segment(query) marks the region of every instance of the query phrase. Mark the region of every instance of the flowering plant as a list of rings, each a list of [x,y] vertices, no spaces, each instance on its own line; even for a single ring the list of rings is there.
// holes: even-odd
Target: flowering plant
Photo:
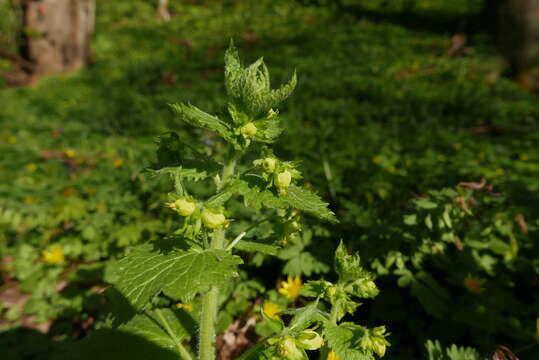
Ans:
[[[238,266],[243,263],[242,253],[255,252],[272,255],[301,231],[301,219],[305,214],[325,221],[336,222],[335,216],[318,196],[299,184],[301,176],[296,163],[279,159],[268,146],[282,133],[283,125],[276,106],[290,96],[296,85],[296,74],[285,85],[277,89],[271,89],[268,69],[261,59],[246,67],[242,66],[236,48],[231,44],[225,55],[225,83],[230,100],[224,113],[218,117],[207,113],[191,104],[177,104],[172,106],[184,122],[216,133],[229,145],[223,159],[217,155],[210,157],[205,149],[185,143],[173,132],[160,138],[156,164],[149,170],[157,176],[170,176],[175,186],[167,206],[178,215],[179,227],[164,243],[147,244],[134,249],[117,264],[116,288],[138,313],[123,328],[148,336],[159,344],[175,351],[185,360],[194,358],[192,349],[198,349],[197,359],[208,360],[216,359],[215,343],[216,325],[225,289],[239,274]],[[300,278],[290,278],[282,282],[279,292],[287,298],[310,297],[314,301],[282,310],[277,304],[265,302],[259,317],[267,326],[266,336],[241,355],[240,359],[274,359],[307,360],[306,351],[320,351],[320,358],[369,359],[384,355],[388,343],[384,326],[371,329],[349,322],[342,322],[345,315],[353,313],[359,304],[358,299],[374,297],[378,291],[371,275],[360,266],[359,257],[348,254],[342,243],[335,253],[335,268],[339,277],[336,283],[323,280],[309,281],[304,286]],[[198,332],[186,328],[178,319],[176,311],[193,311],[192,302],[199,304],[195,317],[198,322]],[[255,213],[247,227],[234,221],[244,211],[254,209]],[[265,222],[272,224],[265,236],[255,235],[258,228]],[[232,199],[242,199],[242,210],[232,205]],[[163,298],[174,300],[175,306],[164,306]]]

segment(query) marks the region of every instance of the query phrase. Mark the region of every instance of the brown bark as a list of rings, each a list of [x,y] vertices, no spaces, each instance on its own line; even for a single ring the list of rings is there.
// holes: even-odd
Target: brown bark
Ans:
[[[168,0],[159,0],[158,13],[159,17],[162,19],[167,21],[170,20],[171,16],[168,10]]]
[[[34,75],[39,76],[78,69],[86,65],[90,55],[90,39],[94,30],[95,8],[95,0],[26,0],[23,4],[23,19],[27,41],[27,59],[34,64]]]
[[[537,87],[539,79],[539,0],[491,0],[490,5],[495,6],[498,20],[498,27],[497,32],[498,42],[503,55],[505,58],[512,76],[524,87],[531,90]]]

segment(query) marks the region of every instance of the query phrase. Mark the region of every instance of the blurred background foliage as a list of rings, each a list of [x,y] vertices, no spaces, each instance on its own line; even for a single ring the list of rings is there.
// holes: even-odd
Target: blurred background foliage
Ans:
[[[335,226],[305,222],[304,233],[275,259],[249,259],[246,271],[268,290],[274,288],[279,276],[335,276],[328,272],[339,239],[344,239],[379,276],[381,295],[358,311],[357,316],[374,324],[387,324],[392,345],[386,356],[391,359],[420,358],[426,339],[475,347],[487,355],[500,343],[509,347],[522,359],[538,358],[536,319],[539,312],[539,258],[537,236],[539,229],[539,109],[537,98],[500,75],[504,70],[487,30],[473,21],[483,7],[482,1],[403,0],[341,1],[349,7],[340,10],[336,1],[169,1],[170,22],[156,18],[156,0],[115,1],[97,0],[96,32],[93,41],[91,66],[79,72],[47,77],[30,87],[14,88],[0,82],[0,265],[3,273],[0,288],[0,347],[7,346],[17,360],[50,348],[50,338],[67,342],[80,338],[106,317],[110,306],[104,299],[106,263],[122,255],[127,246],[166,234],[176,227],[174,214],[162,207],[171,185],[146,176],[143,170],[152,162],[156,136],[170,129],[192,142],[215,140],[210,135],[184,128],[166,104],[189,101],[211,113],[223,106],[225,90],[222,84],[223,52],[232,37],[249,63],[261,55],[272,68],[276,84],[289,77],[293,66],[299,75],[298,88],[281,112],[288,123],[277,153],[281,158],[300,159],[302,172],[342,220]],[[0,2],[0,49],[17,50],[17,18],[6,0]],[[34,352],[12,338],[12,332],[23,325],[48,334]],[[59,245],[65,262],[44,262],[43,251]],[[458,53],[451,53],[455,33],[472,29]],[[247,303],[230,307],[222,328],[247,307]],[[0,71],[9,71],[12,63],[0,59]]]

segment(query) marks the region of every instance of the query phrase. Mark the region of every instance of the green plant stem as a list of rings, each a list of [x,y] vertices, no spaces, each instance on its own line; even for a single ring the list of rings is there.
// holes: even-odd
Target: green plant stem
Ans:
[[[162,314],[161,310],[157,308],[156,312],[164,327],[168,334],[173,340],[176,345],[181,356],[181,360],[193,360],[192,356],[191,355],[185,348],[182,344],[181,342],[176,336],[172,330],[168,322]]]
[[[236,164],[239,159],[241,155],[241,152],[234,149],[233,146],[230,146],[226,164],[224,166],[221,180],[218,186],[219,191],[226,182],[234,173]]]
[[[332,309],[330,315],[330,321],[335,325],[337,325],[339,308],[340,308],[340,301],[337,300],[335,304],[332,307]]]
[[[213,286],[202,298],[202,305],[200,321],[199,344],[199,360],[215,360],[215,348],[214,344],[215,334],[215,326],[218,307],[219,289]],[[218,192],[230,177],[234,175],[236,164],[242,154],[231,146],[229,150],[227,161],[223,169],[222,178],[218,185]],[[213,234],[210,248],[215,249],[223,249],[225,241],[225,234],[224,229],[216,229]]]
[[[212,287],[202,298],[202,307],[200,321],[199,344],[199,360],[215,360],[215,349],[214,345],[215,333],[215,325],[218,305],[219,291],[218,287]],[[218,229],[214,231],[211,244],[211,248],[216,249],[222,249],[224,242],[224,229]]]

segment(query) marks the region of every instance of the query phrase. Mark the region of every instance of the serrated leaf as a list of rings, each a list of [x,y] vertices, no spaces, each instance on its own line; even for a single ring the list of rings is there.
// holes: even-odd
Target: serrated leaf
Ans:
[[[137,335],[155,344],[172,351],[177,351],[177,344],[183,340],[192,336],[196,326],[194,320],[184,312],[178,311],[174,311],[170,309],[157,309],[155,310],[146,312],[135,316],[127,323],[119,327],[118,330]]]
[[[243,196],[245,205],[252,208],[258,209],[264,206],[270,208],[285,208],[288,204],[269,190],[265,189],[265,184],[263,179],[257,176],[248,174],[241,179],[235,180],[231,186],[236,193]]]
[[[209,114],[190,104],[171,104],[172,108],[178,113],[182,120],[192,125],[216,132],[228,142],[235,143],[233,132],[227,123],[214,116]]]
[[[305,307],[283,311],[284,314],[293,315],[293,316],[287,329],[290,335],[294,336],[301,331],[305,329],[315,322],[323,322],[327,321],[329,317],[328,314],[318,309],[318,301],[314,301],[306,306]]]
[[[231,40],[229,47],[225,53],[225,85],[229,96],[236,98],[240,95],[239,91],[238,82],[239,78],[242,76],[243,72],[238,52],[232,41]]]
[[[121,260],[119,264],[120,279],[116,285],[118,289],[130,302],[135,308],[141,310],[147,307],[150,299],[161,291],[174,298],[178,298],[188,302],[199,292],[207,290],[211,286],[224,284],[230,277],[237,276],[236,265],[243,263],[241,258],[232,255],[223,250],[212,249],[201,251],[171,251],[165,254],[149,251],[148,247],[141,247]]]
[[[297,75],[295,71],[288,83],[275,90],[272,90],[270,94],[269,107],[274,107],[286,99],[291,95],[295,88],[297,84]]]
[[[365,329],[361,326],[349,323],[344,323],[340,325],[335,325],[328,322],[325,326],[324,334],[329,347],[335,351],[342,360],[373,360],[374,356],[360,349],[360,341],[365,333]]]
[[[305,284],[301,290],[301,294],[302,296],[311,297],[319,297],[325,294],[327,289],[331,287],[332,285],[333,284],[329,282],[324,280],[317,280],[313,281],[309,281]]]
[[[368,272],[364,270],[360,263],[360,258],[358,254],[354,254],[350,255],[347,250],[342,241],[341,241],[335,253],[334,263],[334,267],[339,277],[339,282],[345,283],[343,282],[354,281],[370,277]]]
[[[182,143],[177,133],[171,132],[160,137],[159,140],[157,154],[157,163],[153,164],[151,169],[147,169],[151,174],[158,175],[166,174],[171,176],[175,183],[177,190],[181,192],[181,180],[197,181],[204,179],[220,170],[221,166],[212,159],[205,155],[200,153],[186,144]]]
[[[192,168],[184,168],[180,166],[176,167],[166,167],[159,170],[153,171],[156,174],[166,174],[170,175],[174,179],[184,179],[190,181],[197,181],[202,180],[206,178],[210,175],[206,170],[200,170]]]
[[[258,252],[274,256],[276,256],[279,249],[279,247],[277,246],[248,241],[245,241],[241,240],[236,244],[235,248],[243,251]]]
[[[303,252],[289,259],[284,266],[282,272],[287,275],[294,276],[311,276],[313,273],[318,274],[323,273],[327,273],[330,269],[328,265],[314,257],[311,253],[307,252]]]
[[[328,209],[328,204],[322,201],[319,196],[301,187],[292,185],[287,188],[287,193],[280,195],[281,199],[291,206],[299,210],[303,211],[319,218],[325,220],[335,223],[338,222],[333,212]]]

